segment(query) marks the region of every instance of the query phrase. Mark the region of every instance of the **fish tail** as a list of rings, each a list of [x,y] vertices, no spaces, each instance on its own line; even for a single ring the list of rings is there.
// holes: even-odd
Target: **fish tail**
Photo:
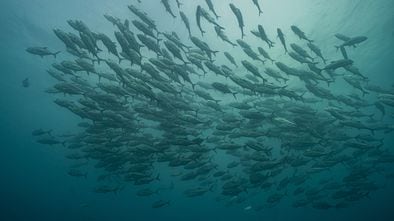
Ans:
[[[58,52],[53,53],[54,58],[56,58],[58,56],[56,55],[62,52],[60,51],[56,51]]]
[[[232,93],[233,97],[237,100],[236,93],[237,95],[237,92],[233,92],[235,93]]]
[[[216,56],[216,54],[220,51],[213,51],[211,52],[215,55],[214,56]]]
[[[121,61],[124,60],[124,59],[119,56],[118,55],[119,64],[121,64]]]
[[[52,131],[52,129],[48,131],[47,134],[52,137],[54,137],[52,134],[53,129]]]

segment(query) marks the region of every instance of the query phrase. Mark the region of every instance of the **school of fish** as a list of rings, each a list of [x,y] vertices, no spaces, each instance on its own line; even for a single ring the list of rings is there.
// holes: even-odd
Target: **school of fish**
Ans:
[[[138,197],[152,197],[152,208],[165,207],[177,202],[161,198],[160,193],[167,191],[182,191],[185,197],[209,196],[227,206],[236,206],[255,211],[272,207],[287,198],[293,207],[311,207],[316,209],[347,208],[357,201],[369,198],[371,193],[385,187],[386,180],[394,178],[394,173],[389,169],[394,161],[394,156],[389,146],[385,146],[385,137],[391,136],[393,129],[394,88],[383,88],[369,82],[372,76],[357,68],[357,61],[348,56],[349,49],[355,51],[368,40],[366,36],[326,33],[338,41],[336,59],[328,59],[320,49],[317,40],[313,39],[298,26],[276,28],[278,33],[266,33],[263,24],[253,27],[249,27],[236,3],[230,3],[227,8],[234,16],[225,19],[232,20],[239,29],[239,39],[231,39],[226,35],[231,29],[220,24],[222,19],[211,0],[196,7],[194,16],[182,12],[182,1],[160,0],[169,16],[182,21],[189,35],[189,39],[181,39],[177,33],[158,29],[154,20],[136,4],[129,5],[130,21],[106,14],[103,19],[113,24],[115,33],[110,36],[91,29],[81,20],[67,20],[74,32],[53,29],[54,34],[65,46],[65,52],[53,51],[46,47],[29,47],[26,52],[40,56],[66,57],[63,61],[56,60],[46,72],[58,82],[45,91],[54,95],[54,103],[80,117],[78,133],[67,135],[55,135],[52,130],[38,129],[32,132],[38,143],[67,148],[66,158],[74,162],[67,174],[74,177],[89,177],[88,167],[93,166],[98,172],[96,193],[117,193],[126,188],[134,189]],[[209,31],[217,34],[218,38],[244,55],[242,59],[226,51],[220,51],[203,36]],[[279,47],[290,61],[281,61],[269,52],[274,47]],[[253,45],[244,40],[245,35],[258,38],[262,44]],[[258,0],[251,0],[259,15],[265,13]],[[299,42],[287,42],[288,35],[296,35]],[[340,93],[333,89],[338,84],[347,85]],[[178,183],[188,185],[187,189],[178,189]],[[226,62],[218,62],[216,57],[224,57]],[[197,27],[192,26],[191,19],[196,19]],[[170,177],[163,178],[164,171],[169,172]],[[170,178],[172,183],[162,182]],[[217,81],[209,80],[213,75]]]

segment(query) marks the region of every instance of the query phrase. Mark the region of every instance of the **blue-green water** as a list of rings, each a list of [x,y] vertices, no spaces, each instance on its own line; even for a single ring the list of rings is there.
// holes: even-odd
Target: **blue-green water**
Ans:
[[[289,193],[277,204],[256,209],[266,204],[266,196],[274,192],[281,179],[274,181],[274,188],[260,196],[261,188],[249,188],[237,198],[247,197],[245,201],[228,206],[235,198],[227,198],[218,202],[217,197],[221,195],[221,183],[215,183],[213,190],[199,197],[187,198],[183,192],[187,189],[200,185],[197,179],[185,182],[169,174],[184,171],[178,168],[170,169],[164,164],[155,165],[155,172],[160,174],[161,179],[148,185],[154,189],[160,188],[167,189],[148,197],[138,197],[135,192],[143,187],[121,181],[123,189],[117,193],[100,194],[94,191],[100,183],[96,178],[104,171],[94,168],[95,162],[92,158],[82,170],[87,173],[87,178],[78,178],[68,175],[70,168],[75,162],[64,157],[71,152],[61,145],[45,145],[38,143],[32,132],[38,128],[53,129],[53,135],[76,134],[82,131],[77,125],[82,119],[54,103],[55,98],[72,99],[69,95],[47,93],[44,91],[58,82],[45,73],[52,63],[73,58],[65,50],[65,45],[53,34],[53,29],[73,31],[66,21],[70,19],[82,20],[93,31],[107,34],[114,41],[113,31],[117,29],[102,16],[108,14],[123,19],[137,19],[126,6],[132,3],[147,13],[156,23],[160,31],[175,31],[185,44],[194,46],[188,38],[188,34],[179,16],[175,20],[167,13],[159,0],[148,0],[143,2],[118,0],[109,1],[99,0],[71,1],[49,0],[5,0],[0,2],[0,58],[1,63],[0,86],[0,169],[2,176],[0,184],[0,220],[188,220],[192,221],[209,220],[366,220],[394,220],[393,203],[394,196],[392,163],[380,165],[368,179],[380,187],[358,201],[350,201],[346,208],[317,209],[310,206],[295,208],[291,205],[296,198],[290,194],[295,189],[288,187]],[[234,42],[241,37],[237,21],[228,4],[233,2],[242,12],[245,25],[245,39],[257,52],[257,47],[264,47],[273,58],[293,66],[301,67],[286,55],[276,33],[277,28],[283,29],[289,49],[291,43],[306,45],[305,41],[298,39],[290,29],[290,25],[298,25],[318,46],[329,61],[340,59],[341,55],[335,48],[341,41],[333,36],[338,33],[350,36],[367,36],[368,40],[353,48],[349,48],[348,54],[360,71],[369,78],[369,83],[393,91],[394,50],[394,2],[390,0],[349,0],[341,1],[301,0],[259,1],[264,12],[260,17],[252,1],[242,0],[235,1],[218,0],[213,2],[219,18],[216,22],[225,27],[225,34]],[[221,52],[228,51],[235,57],[239,66],[233,70],[242,77],[246,72],[240,61],[246,59],[262,69],[266,66],[276,67],[268,60],[263,66],[258,60],[254,62],[243,53],[239,46],[234,47],[221,41],[216,35],[213,26],[204,20],[201,25],[207,33],[202,38],[196,24],[196,8],[199,4],[208,11],[205,1],[183,0],[182,10],[190,20],[192,34],[207,42],[210,47]],[[344,169],[332,168],[321,174],[313,173],[303,186],[319,187],[315,179],[342,179],[344,170],[351,168],[348,164]],[[55,60],[52,56],[42,58],[26,53],[25,48],[45,45],[52,51],[62,51]],[[393,126],[394,107],[385,105],[386,116],[380,121],[380,112],[375,109],[360,109],[368,113],[375,113],[374,121]],[[384,139],[384,154],[392,154],[394,141],[391,132],[378,131],[372,135]],[[357,91],[338,79],[329,89],[336,95],[354,93],[362,95]],[[256,30],[258,24],[262,24],[269,38],[276,43],[270,50],[265,43],[252,35],[251,30]],[[225,167],[231,157],[222,150],[210,152],[213,162]],[[210,72],[204,77],[193,76],[192,81],[216,82],[231,82],[227,79]],[[223,95],[217,92],[211,92],[213,97],[221,100],[221,105],[235,101],[231,95]],[[215,56],[215,64],[233,67],[222,54]],[[152,208],[152,203],[160,199],[170,201],[170,205],[156,209]],[[234,170],[233,179],[247,177],[248,173],[238,167]],[[296,88],[303,84],[292,76],[288,88]],[[370,103],[375,102],[378,95],[372,93],[362,98]],[[204,128],[199,130],[206,140],[212,128]],[[363,155],[358,161],[359,165],[368,164],[368,157]],[[178,9],[174,1],[170,1],[173,11],[178,15]],[[327,103],[310,105],[317,109],[323,109]],[[222,115],[208,111],[207,115],[216,118]],[[23,87],[21,81],[29,79],[29,87]],[[248,95],[240,95],[238,99],[248,99]],[[96,78],[90,76],[92,82],[97,82]],[[169,191],[171,182],[175,187]],[[150,132],[155,136],[160,137],[156,132]],[[278,146],[277,141],[269,145]],[[307,98],[314,96],[308,93]],[[187,82],[185,87],[191,88]],[[61,137],[63,141],[69,138]],[[147,56],[154,56],[147,52]]]

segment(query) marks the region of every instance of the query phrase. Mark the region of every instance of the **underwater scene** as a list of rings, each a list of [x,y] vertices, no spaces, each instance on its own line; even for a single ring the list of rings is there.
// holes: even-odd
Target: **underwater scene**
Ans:
[[[305,221],[394,220],[394,0],[1,0],[0,5],[0,51],[1,63],[0,86],[0,167],[2,178],[0,184],[0,221],[207,221]]]

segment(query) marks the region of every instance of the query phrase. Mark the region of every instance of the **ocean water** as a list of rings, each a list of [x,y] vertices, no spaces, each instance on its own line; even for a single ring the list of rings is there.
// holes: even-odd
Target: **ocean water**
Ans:
[[[2,0],[0,4],[0,59],[1,63],[0,86],[0,169],[2,176],[0,184],[0,220],[49,220],[167,220],[176,221],[225,220],[229,221],[250,220],[322,220],[394,220],[393,203],[394,197],[392,161],[375,166],[367,179],[379,187],[357,201],[348,200],[347,208],[335,208],[336,201],[330,198],[334,191],[322,191],[322,198],[303,207],[295,208],[292,203],[298,198],[293,193],[295,187],[290,185],[280,192],[287,196],[274,205],[267,205],[266,197],[277,192],[277,187],[284,176],[292,178],[293,168],[287,167],[280,178],[271,178],[274,186],[267,190],[250,187],[248,181],[250,171],[243,170],[240,165],[233,169],[226,169],[227,162],[235,161],[244,163],[243,167],[250,167],[250,159],[235,156],[222,150],[211,151],[205,155],[216,168],[230,172],[233,180],[245,178],[243,186],[247,189],[240,194],[221,199],[223,182],[212,178],[212,170],[206,181],[214,180],[207,193],[197,197],[186,197],[183,191],[202,185],[198,178],[185,182],[172,175],[177,172],[186,173],[181,167],[172,168],[165,163],[154,163],[154,176],[160,173],[160,179],[144,186],[161,191],[148,197],[138,197],[135,192],[145,187],[134,185],[121,179],[115,182],[121,190],[114,193],[97,193],[97,187],[104,184],[96,178],[107,172],[96,168],[97,161],[87,156],[88,164],[78,168],[87,178],[70,176],[70,168],[83,161],[71,160],[65,157],[73,152],[68,147],[73,135],[83,133],[83,128],[76,126],[80,121],[90,122],[53,103],[56,98],[73,100],[76,96],[45,93],[58,82],[45,72],[53,62],[76,59],[67,53],[63,42],[59,40],[53,32],[54,28],[76,33],[66,22],[70,19],[82,20],[92,31],[106,34],[119,46],[112,32],[118,29],[104,18],[105,14],[132,21],[138,18],[126,7],[132,3],[156,22],[158,30],[168,32],[175,31],[186,45],[197,47],[189,40],[187,30],[181,21],[175,1],[169,1],[177,18],[172,18],[159,0],[128,1],[124,0],[68,0]],[[347,52],[357,68],[369,79],[368,84],[376,85],[394,93],[394,1],[390,0],[263,0],[259,1],[264,14],[260,15],[252,0],[212,0],[216,11],[220,18],[216,20],[233,43],[241,37],[241,31],[229,4],[233,3],[242,11],[245,28],[245,40],[257,53],[257,47],[263,47],[273,59],[297,68],[304,67],[286,55],[275,30],[280,27],[285,35],[287,46],[290,52],[290,43],[296,43],[308,49],[304,40],[300,40],[289,27],[296,25],[320,48],[328,62],[341,59],[342,55],[334,46],[342,43],[334,35],[338,33],[348,36],[367,36],[367,40],[356,47],[348,47]],[[277,67],[268,60],[263,64],[248,57],[238,46],[234,47],[220,40],[215,33],[213,25],[202,19],[202,27],[207,33],[202,37],[196,23],[196,9],[199,4],[211,14],[204,0],[182,0],[181,10],[189,17],[192,34],[207,43],[212,49],[220,52],[213,58],[216,65],[227,64],[238,76],[245,76],[246,72],[240,61],[248,60],[262,70],[266,67]],[[347,163],[327,169],[320,173],[311,173],[302,185],[315,190],[322,186],[321,180],[341,180],[352,167],[369,165],[374,156],[366,154],[356,157],[356,164]],[[383,140],[379,155],[393,155],[393,106],[385,105],[386,116],[380,119],[381,113],[374,107],[360,108],[365,113],[374,114],[373,121],[388,127],[386,131],[379,130],[370,135]],[[336,76],[336,80],[328,89],[336,95],[357,94],[365,101],[372,104],[378,99],[379,93],[371,91],[364,98],[361,93]],[[209,90],[211,94],[223,107],[231,102],[247,100],[252,97],[263,101],[271,97],[243,95],[240,91],[236,100],[231,95]],[[37,142],[38,138],[31,133],[40,128],[51,131],[53,135],[65,144],[45,145]],[[43,58],[25,52],[27,47],[47,47],[52,51],[62,51],[55,59],[52,55]],[[192,82],[220,82],[235,85],[229,80],[210,71],[204,77],[191,76]],[[268,48],[265,42],[253,36],[250,30],[256,30],[259,24],[263,25],[268,37],[275,42],[273,49]],[[202,98],[194,98],[200,103],[202,116],[213,122],[223,116],[204,106]],[[217,122],[206,126],[190,128],[199,132],[196,136],[208,140]],[[302,81],[293,76],[289,76],[289,91],[305,87]],[[321,127],[336,127],[352,134],[370,134],[368,130],[343,129],[336,122]],[[284,153],[279,153],[278,139],[267,139],[266,144],[282,157]],[[235,56],[239,68],[232,66],[223,55],[224,50]],[[147,128],[144,135],[160,139],[162,131]],[[97,84],[97,77],[92,74],[79,73],[92,84]],[[329,101],[308,105],[323,112]],[[152,204],[158,200],[169,201],[169,205],[159,208],[152,208]],[[313,203],[329,202],[330,208],[320,209],[314,208]],[[101,44],[103,57],[114,59]],[[218,136],[220,140],[228,142],[230,133]],[[253,153],[242,146],[239,151],[243,155]],[[96,69],[110,71],[104,64],[97,65]],[[278,96],[279,101],[302,103]],[[23,87],[22,81],[28,77],[29,87]],[[235,141],[243,143],[254,139],[245,138]],[[355,118],[351,120],[367,122],[367,118]],[[130,67],[126,60],[121,62],[123,68]],[[157,57],[151,52],[144,52],[147,57]],[[220,144],[203,144],[213,149]],[[148,156],[155,162],[158,153]],[[311,163],[319,161],[319,156],[315,159],[308,158]],[[285,135],[287,131],[283,127],[279,131]],[[268,123],[264,119],[260,130]],[[325,65],[316,57],[321,68]],[[186,88],[192,89],[189,83],[184,83]],[[317,98],[307,92],[306,97]],[[343,74],[344,70],[337,70],[338,75]],[[131,153],[126,151],[122,155],[126,157]],[[139,33],[130,22],[133,31]],[[149,108],[155,105],[147,101]],[[238,113],[231,108],[230,113]],[[318,84],[326,86],[325,81]],[[182,64],[178,59],[175,63]]]

